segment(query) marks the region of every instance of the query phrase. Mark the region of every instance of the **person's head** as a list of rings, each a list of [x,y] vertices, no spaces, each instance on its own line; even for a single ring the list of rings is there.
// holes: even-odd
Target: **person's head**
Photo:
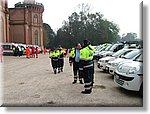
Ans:
[[[81,44],[80,43],[76,43],[75,47],[78,49],[82,48],[81,47]]]
[[[90,41],[87,39],[86,39],[83,41],[83,45],[86,46],[90,45]]]
[[[57,49],[55,49],[54,51],[56,54],[57,50]]]

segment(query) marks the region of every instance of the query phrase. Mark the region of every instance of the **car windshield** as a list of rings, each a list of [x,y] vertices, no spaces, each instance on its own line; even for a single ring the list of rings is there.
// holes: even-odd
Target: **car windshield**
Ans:
[[[143,54],[141,53],[138,57],[134,59],[134,61],[143,62]]]
[[[102,47],[103,46],[98,46],[96,49],[96,51],[99,51]]]
[[[123,58],[127,59],[131,59],[136,56],[136,55],[140,53],[140,50],[134,50],[126,54]]]
[[[109,51],[109,50],[112,46],[112,44],[110,44],[106,49],[105,47],[105,51]]]
[[[98,50],[100,52],[106,49],[104,48],[106,47],[103,47]]]
[[[116,57],[117,57],[121,55],[121,54],[125,52],[125,50],[120,50],[118,51],[111,56]]]
[[[110,51],[113,51],[118,45],[119,44],[114,44],[110,49]]]
[[[118,51],[111,56],[116,57],[118,57],[122,55],[126,55],[128,53],[132,51],[133,50],[125,50],[123,49]]]

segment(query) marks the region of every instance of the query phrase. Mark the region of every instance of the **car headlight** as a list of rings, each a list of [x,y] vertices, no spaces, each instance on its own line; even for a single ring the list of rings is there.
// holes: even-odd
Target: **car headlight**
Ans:
[[[126,74],[135,74],[141,69],[138,67],[132,67],[131,70],[130,68]]]
[[[118,63],[113,63],[113,65],[111,66],[117,67],[118,65]]]

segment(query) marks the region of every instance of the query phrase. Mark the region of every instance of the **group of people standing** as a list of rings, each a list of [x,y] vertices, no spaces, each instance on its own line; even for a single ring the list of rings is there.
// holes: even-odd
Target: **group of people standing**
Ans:
[[[63,72],[64,62],[65,51],[61,48],[57,48],[59,49],[55,49],[50,52],[49,58],[51,58],[51,63],[53,68],[54,74],[56,74],[62,72]]]
[[[23,55],[23,51],[25,50],[24,47],[18,46],[14,47],[13,46],[13,50],[14,56],[19,56],[19,57]]]
[[[74,79],[73,84],[77,83],[77,79],[79,76],[79,80],[81,84],[83,83],[82,80],[84,80],[84,85],[85,83],[84,88],[85,88],[84,91],[80,92],[83,94],[90,94],[92,91],[92,89],[94,81],[94,64],[93,60],[94,52],[95,52],[91,45],[90,41],[88,40],[84,40],[83,42],[83,46],[82,48],[80,43],[77,43],[75,47],[75,48],[72,49],[70,53],[70,55],[69,62],[71,66],[73,64]]]
[[[26,58],[28,58],[28,59],[32,57],[33,58],[38,58],[39,51],[37,46],[36,49],[33,45],[31,49],[28,45],[28,47],[26,47]]]
[[[93,61],[94,49],[93,49],[89,40],[85,40],[84,39],[83,44],[82,48],[80,43],[77,43],[74,48],[71,49],[69,53],[70,55],[69,60],[70,66],[73,66],[74,82],[73,80],[72,84],[78,83],[77,82],[78,77],[79,79],[80,84],[85,84],[84,87],[85,88],[84,91],[80,92],[83,94],[90,94],[92,91],[92,89],[94,81],[94,63]],[[51,62],[55,75],[57,72],[57,68],[59,73],[63,71],[64,61],[64,51],[61,49],[54,49],[50,54]]]

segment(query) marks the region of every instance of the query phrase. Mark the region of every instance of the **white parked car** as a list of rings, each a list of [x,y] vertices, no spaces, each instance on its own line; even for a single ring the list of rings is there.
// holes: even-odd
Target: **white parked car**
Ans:
[[[95,52],[94,57],[95,60],[98,60],[103,57],[101,57],[102,54],[108,52],[106,51],[110,51],[108,50],[114,45],[112,44],[107,44],[107,46],[104,50]]]
[[[122,49],[118,51],[111,56],[109,56],[99,59],[97,66],[99,68],[103,70],[108,70],[106,66],[109,61],[111,61],[115,60],[115,59],[120,57],[132,51],[133,50],[135,49]]]
[[[102,53],[107,49],[109,49],[112,44],[109,44],[105,43],[107,44],[103,44],[99,46],[98,45],[98,49],[97,47],[94,54],[94,60],[99,60],[100,58],[100,56],[99,56],[102,51]]]
[[[140,91],[141,95],[143,92],[143,54],[142,54],[136,58],[132,61],[123,63],[118,66],[114,74],[114,82],[121,87],[128,90],[136,91]]]
[[[106,64],[106,68],[107,68],[109,73],[113,75],[114,75],[114,71],[115,71],[117,67],[120,63],[130,61],[134,59],[140,54],[142,53],[142,50],[140,49],[132,49],[132,51],[128,53],[123,56],[112,61],[109,61],[107,65]]]
[[[111,48],[107,51],[104,53],[100,54],[101,59],[103,57],[104,57],[113,55],[114,53],[124,48],[124,44],[122,43],[116,43],[115,45],[114,43],[112,47],[111,45]]]

